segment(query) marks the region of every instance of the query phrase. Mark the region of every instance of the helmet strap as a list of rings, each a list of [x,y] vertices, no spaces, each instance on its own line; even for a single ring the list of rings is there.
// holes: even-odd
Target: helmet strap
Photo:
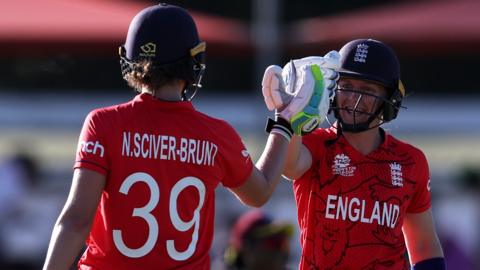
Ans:
[[[360,123],[356,123],[355,120],[353,124],[351,124],[345,123],[341,117],[339,111],[344,109],[340,108],[331,108],[334,112],[334,114],[338,121],[340,127],[342,131],[353,133],[358,133],[363,132],[380,126],[385,122],[382,117],[382,114],[385,103],[383,103],[383,105],[378,108],[375,112],[376,113],[371,114],[367,121]],[[371,123],[376,119],[380,120],[378,124],[370,127]]]

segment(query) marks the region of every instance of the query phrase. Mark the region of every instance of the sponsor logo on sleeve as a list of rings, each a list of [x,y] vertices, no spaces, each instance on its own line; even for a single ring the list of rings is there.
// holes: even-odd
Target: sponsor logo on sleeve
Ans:
[[[104,146],[99,143],[99,141],[94,141],[96,142],[90,141],[80,141],[79,146],[79,151],[86,153],[90,153],[96,155],[100,155],[98,156],[103,157],[104,155]]]

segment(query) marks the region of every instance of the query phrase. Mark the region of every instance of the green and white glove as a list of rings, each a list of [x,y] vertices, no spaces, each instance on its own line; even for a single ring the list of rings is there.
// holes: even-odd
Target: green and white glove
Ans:
[[[338,52],[332,51],[324,57],[308,57],[296,60],[291,60],[283,69],[278,66],[269,66],[265,72],[262,83],[262,90],[267,108],[270,110],[276,109],[277,122],[290,124],[292,132],[297,135],[304,135],[309,133],[316,129],[325,119],[329,109],[330,103],[334,96],[338,75],[337,71],[340,65]],[[272,128],[275,123],[268,123],[267,130]],[[287,121],[280,121],[282,119]]]

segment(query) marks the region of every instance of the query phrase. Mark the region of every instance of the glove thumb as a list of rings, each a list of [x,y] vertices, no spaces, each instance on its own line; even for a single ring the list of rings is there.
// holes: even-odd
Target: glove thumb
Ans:
[[[285,107],[289,103],[292,98],[285,90],[285,84],[282,77],[282,67],[275,65],[271,65],[265,70],[264,75],[262,81],[262,91],[266,105],[269,110],[279,109],[280,110]]]

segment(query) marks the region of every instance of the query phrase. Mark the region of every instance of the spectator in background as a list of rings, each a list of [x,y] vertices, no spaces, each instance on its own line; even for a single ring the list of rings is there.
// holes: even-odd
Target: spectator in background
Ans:
[[[39,175],[36,160],[28,153],[18,149],[17,151],[4,159],[0,166],[0,269],[4,270],[13,269],[19,270],[24,269],[35,269],[39,267],[39,259],[35,255],[42,247],[41,238],[35,235],[41,227],[42,219],[37,219],[38,209],[31,206],[31,196],[35,191],[38,186]]]
[[[268,269],[273,270],[282,269],[286,269],[290,251],[289,241],[293,233],[293,225],[286,223],[279,223],[275,222],[259,210],[254,210],[244,214],[237,220],[231,233],[230,245],[225,252],[225,258],[226,268],[232,270],[241,270]]]
[[[22,152],[18,152],[13,154],[2,161],[0,165],[0,220],[3,221],[15,212],[15,207],[24,196],[29,185],[35,185],[37,178],[37,167],[35,161],[29,155]]]
[[[480,260],[478,256],[478,251],[480,247],[480,234],[478,230],[480,223],[480,211],[477,209],[480,204],[480,171],[474,168],[462,168],[457,178],[455,183],[459,185],[458,190],[450,188],[439,203],[438,213],[440,218],[439,226],[442,242],[442,246],[445,252],[447,269],[452,269],[473,270],[480,269]]]
[[[471,235],[472,239],[472,245],[471,249],[474,252],[470,252],[468,258],[464,264],[471,263],[471,269],[480,269],[480,259],[478,255],[479,254],[478,250],[480,249],[480,233],[478,227],[480,224],[480,211],[477,209],[480,204],[480,171],[478,168],[470,167],[466,167],[461,170],[460,177],[460,184],[463,190],[462,195],[470,199],[473,211],[472,212],[472,227],[475,229],[472,229],[473,234]],[[450,268],[448,269],[455,269],[455,262],[452,262]],[[450,264],[447,258],[447,265],[450,265]],[[468,269],[466,268],[458,268],[461,269]]]

